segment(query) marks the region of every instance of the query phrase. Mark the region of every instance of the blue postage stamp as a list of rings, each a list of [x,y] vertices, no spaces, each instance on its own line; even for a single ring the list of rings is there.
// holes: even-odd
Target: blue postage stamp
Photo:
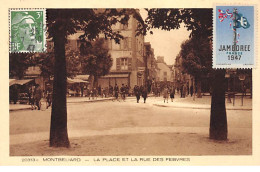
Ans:
[[[214,10],[213,21],[213,68],[254,68],[256,63],[255,58],[255,47],[256,47],[255,43],[256,37],[255,33],[256,27],[255,15],[256,11],[255,6],[215,6]]]
[[[20,53],[41,52],[45,52],[46,50],[46,14],[45,9],[24,9],[18,8],[20,9],[9,9],[9,40],[10,42],[9,47],[9,51],[12,53]]]

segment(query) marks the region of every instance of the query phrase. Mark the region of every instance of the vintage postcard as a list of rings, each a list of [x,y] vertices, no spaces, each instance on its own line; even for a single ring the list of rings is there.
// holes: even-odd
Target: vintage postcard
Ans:
[[[257,47],[259,40],[257,36],[259,23],[257,14],[259,10],[258,1],[233,1],[229,3],[212,1],[175,1],[164,1],[160,5],[154,1],[139,1],[127,2],[113,0],[109,3],[104,1],[97,2],[83,1],[60,1],[37,2],[25,0],[3,3],[1,10],[2,35],[1,39],[1,85],[0,165],[75,165],[79,166],[126,165],[134,166],[139,165],[260,165],[259,113],[259,73]]]

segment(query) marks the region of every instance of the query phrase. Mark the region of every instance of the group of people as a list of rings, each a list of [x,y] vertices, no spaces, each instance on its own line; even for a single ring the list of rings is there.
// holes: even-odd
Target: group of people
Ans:
[[[82,96],[89,97],[89,99],[97,99],[97,97],[105,98],[108,97],[115,97],[116,101],[117,99],[118,101],[121,96],[122,100],[125,100],[126,96],[130,96],[130,87],[129,87],[126,85],[122,84],[122,85],[119,89],[119,87],[116,83],[114,87],[110,85],[109,86],[104,88],[100,86],[89,88],[84,89],[84,94],[80,95]]]
[[[113,91],[113,93],[111,90],[112,95],[114,92],[114,95],[115,99],[119,101],[119,95],[121,95],[121,98],[124,102],[125,100],[127,95],[128,97],[129,95],[129,87],[127,85],[121,84],[123,85],[119,88],[117,84],[115,84]],[[111,85],[110,89],[112,87]]]
[[[121,94],[122,99],[125,99],[126,96],[130,96],[130,87],[129,87],[126,85],[122,84],[122,85],[119,89],[119,87],[116,83],[114,87],[110,85],[109,86],[104,88],[99,85],[100,86],[89,88],[87,88],[83,90],[81,96],[89,97],[89,99],[97,99],[97,97],[105,98],[108,97],[115,97],[118,101],[118,99]],[[84,95],[83,93],[84,91]]]
[[[186,96],[190,94],[192,98],[193,94],[194,91],[193,90],[193,85],[190,86],[190,88],[188,84],[186,85],[184,84],[177,88],[177,91],[180,92],[180,96],[181,98],[185,98]]]
[[[10,87],[10,102],[11,104],[11,100],[15,105],[19,100],[19,103],[23,104],[24,103],[31,105],[31,109],[33,110],[37,109],[40,110],[41,108],[41,104],[45,104],[47,109],[52,103],[52,93],[51,88],[47,88],[46,90],[43,90],[39,84],[30,84],[21,86],[16,84]],[[43,99],[44,97],[44,101]]]
[[[163,88],[163,93],[164,103],[167,102],[168,103],[169,96],[170,94],[170,98],[172,102],[173,102],[173,101],[175,94],[175,87],[170,88],[167,86],[165,86],[164,90]]]
[[[38,110],[50,107],[52,103],[52,92],[50,88],[47,88],[44,92],[38,84],[35,85],[29,88],[29,94],[28,92],[29,102],[30,106],[31,104],[31,109],[34,110],[38,109]]]
[[[168,102],[168,99],[170,96],[171,100],[172,101],[173,101],[175,94],[175,92],[179,94],[180,94],[180,98],[184,98],[188,95],[192,95],[190,96],[192,97],[194,93],[194,89],[193,85],[189,86],[189,84],[182,84],[182,85],[175,87],[176,86],[162,85],[157,85],[152,88],[153,93],[155,97],[160,97],[162,93],[164,100],[164,102]]]
[[[40,110],[41,107],[40,102],[40,101],[42,97],[42,91],[39,85],[37,84],[35,85],[30,87],[29,90],[28,95],[29,99],[29,103],[31,106],[32,110],[36,109]]]
[[[148,93],[147,88],[143,86],[139,86],[135,85],[134,88],[134,93],[136,97],[137,102],[138,104],[141,96],[142,96],[144,100],[144,103],[146,103],[146,101]]]
[[[142,86],[137,86],[136,84],[132,91],[131,89],[128,85],[122,84],[120,88],[116,83],[114,87],[110,85],[108,88],[108,92],[106,88],[105,94],[103,91],[103,88],[99,87],[97,88],[93,87],[92,89],[88,89],[89,91],[88,96],[89,94],[89,100],[92,96],[92,100],[93,99],[99,95],[102,97],[107,97],[107,95],[110,96],[115,97],[115,99],[113,101],[115,100],[120,101],[120,99],[124,102],[127,96],[131,96],[133,93],[136,97],[137,101],[138,104],[141,97],[142,96],[144,100],[144,104],[146,101],[148,92],[146,87]]]

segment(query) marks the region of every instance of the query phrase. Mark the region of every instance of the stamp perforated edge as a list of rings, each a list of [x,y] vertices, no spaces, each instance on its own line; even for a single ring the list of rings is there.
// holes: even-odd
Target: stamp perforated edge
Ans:
[[[226,4],[220,3],[217,3],[213,4],[213,26],[213,41],[212,48],[213,46],[212,58],[213,56],[212,63],[212,68],[215,69],[254,69],[258,68],[258,58],[257,60],[258,54],[257,44],[258,42],[258,5],[256,4],[235,3],[224,3]],[[239,64],[225,65],[217,65],[216,62],[216,47],[215,49],[216,41],[216,21],[215,17],[216,13],[216,6],[254,6],[254,35],[255,39],[254,40],[254,64],[252,65],[243,65]]]
[[[46,53],[47,51],[47,46],[46,48],[47,42],[47,30],[46,19],[47,21],[46,16],[46,8],[9,8],[8,11],[8,18],[9,34],[9,53]],[[43,37],[44,35],[43,42],[43,51],[31,51],[33,52],[27,51],[22,51],[12,52],[11,49],[11,11],[36,11],[38,10],[42,10],[43,12],[43,32],[44,30]]]

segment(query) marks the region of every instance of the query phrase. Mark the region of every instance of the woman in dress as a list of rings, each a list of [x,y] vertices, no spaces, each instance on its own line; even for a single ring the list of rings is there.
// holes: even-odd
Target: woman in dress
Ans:
[[[169,91],[168,87],[165,87],[163,91],[164,104],[165,102],[166,100],[168,104]]]

